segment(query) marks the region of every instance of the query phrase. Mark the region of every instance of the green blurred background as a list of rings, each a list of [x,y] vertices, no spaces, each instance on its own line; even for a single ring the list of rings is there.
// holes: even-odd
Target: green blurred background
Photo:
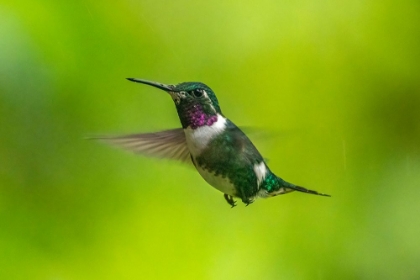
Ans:
[[[258,1],[253,4],[240,1],[38,1],[0,0],[0,279],[357,279],[420,279],[420,4],[419,0],[381,1]],[[174,162],[138,157],[82,138],[91,134],[145,132],[180,127],[172,100],[164,92],[126,81],[125,77],[138,77],[166,83],[202,80],[217,93],[223,113],[238,124],[262,129],[260,133],[250,135],[268,161],[271,169],[286,180],[333,195],[329,198],[294,193],[230,209],[219,192],[207,185],[194,170]]]

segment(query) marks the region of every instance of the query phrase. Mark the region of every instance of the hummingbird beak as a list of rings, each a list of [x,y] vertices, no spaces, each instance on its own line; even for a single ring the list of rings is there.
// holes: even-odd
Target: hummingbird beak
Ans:
[[[173,92],[174,88],[174,86],[172,85],[168,85],[156,82],[141,79],[133,78],[127,78],[127,80],[138,83],[140,83],[152,86],[168,92]]]

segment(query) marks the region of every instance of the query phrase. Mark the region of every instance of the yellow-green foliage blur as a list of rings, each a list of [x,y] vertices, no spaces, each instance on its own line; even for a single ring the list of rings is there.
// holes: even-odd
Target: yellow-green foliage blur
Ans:
[[[142,1],[40,1],[0,0],[0,279],[293,279],[420,279],[420,4],[419,0],[383,1],[321,1],[309,0],[287,1]],[[180,127],[172,99],[162,91],[126,81],[128,76],[175,84],[186,81],[201,81],[210,86],[218,96],[223,113],[239,126],[251,127],[250,136],[276,174],[291,182],[333,195],[329,198],[296,193],[258,201],[247,207],[241,203],[231,210],[220,192],[209,186],[194,169],[175,162],[140,157],[83,138],[88,135],[148,132]]]

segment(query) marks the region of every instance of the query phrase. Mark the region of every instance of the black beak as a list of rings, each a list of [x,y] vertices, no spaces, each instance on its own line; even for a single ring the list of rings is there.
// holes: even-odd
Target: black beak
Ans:
[[[174,86],[172,85],[168,85],[156,82],[141,79],[133,78],[127,78],[127,80],[138,83],[140,83],[152,86],[160,89],[165,91],[169,91],[169,92],[174,90]]]

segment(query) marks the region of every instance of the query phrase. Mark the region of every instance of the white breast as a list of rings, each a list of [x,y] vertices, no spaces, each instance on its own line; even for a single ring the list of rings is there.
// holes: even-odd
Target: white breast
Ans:
[[[188,147],[191,154],[194,158],[199,155],[200,155],[202,151],[206,148],[209,142],[215,137],[220,134],[225,130],[226,124],[226,118],[218,114],[217,117],[217,121],[210,126],[202,126],[195,129],[192,129],[189,127],[184,130]]]

